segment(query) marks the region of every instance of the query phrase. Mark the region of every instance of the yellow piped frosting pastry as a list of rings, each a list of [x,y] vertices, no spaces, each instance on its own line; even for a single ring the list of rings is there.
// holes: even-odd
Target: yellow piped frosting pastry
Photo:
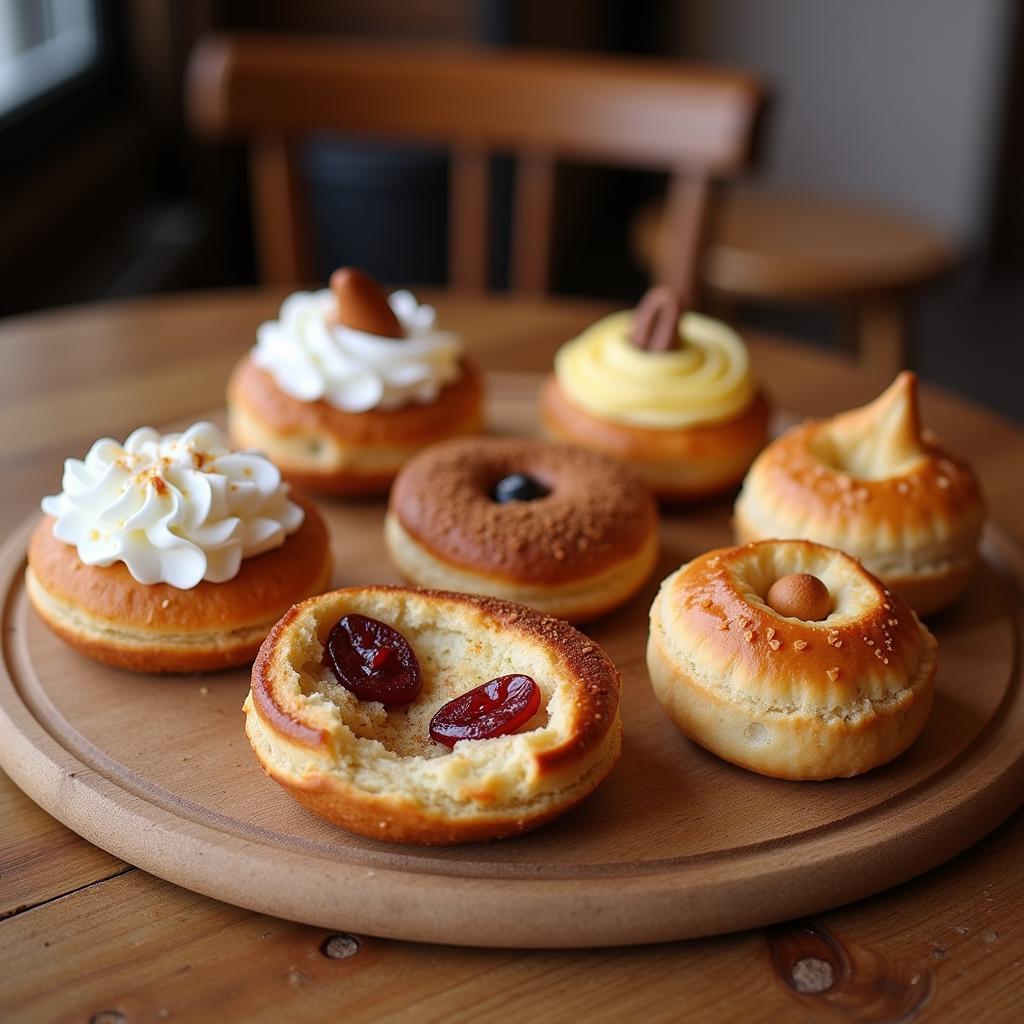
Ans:
[[[747,350],[738,334],[720,321],[688,311],[680,318],[679,331],[683,344],[667,352],[648,352],[637,347],[630,339],[633,312],[623,311],[603,318],[565,346],[555,356],[555,375],[568,400],[593,414],[617,422],[664,429],[683,428],[732,419],[751,403],[756,387]]]
[[[736,505],[735,523],[738,540],[749,541],[770,538],[803,538],[836,547],[856,557],[921,614],[930,614],[950,604],[965,586],[977,560],[985,509],[979,485],[970,467],[938,443],[937,439],[921,427],[915,375],[904,371],[874,402],[823,421],[813,421],[792,429],[764,450],[749,471]]]
[[[547,434],[626,462],[639,472],[659,497],[681,500],[704,497],[736,486],[767,439],[769,407],[758,386],[746,346],[738,334],[726,324],[695,312],[682,312],[667,288],[650,291],[637,310],[622,311],[601,319],[557,351],[554,369],[540,392],[540,416]]]

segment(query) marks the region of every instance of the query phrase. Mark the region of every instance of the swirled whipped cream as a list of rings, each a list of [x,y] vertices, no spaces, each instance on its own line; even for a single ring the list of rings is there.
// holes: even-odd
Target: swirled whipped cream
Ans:
[[[135,579],[142,584],[166,583],[183,590],[195,587],[200,581],[223,582],[237,575],[241,561],[280,546],[303,523],[304,509],[289,500],[278,469],[260,454],[230,450],[222,433],[212,424],[200,421],[181,434],[162,435],[149,426],[135,430],[122,445],[107,437],[94,443],[84,460],[66,459],[61,493],[42,499],[42,510],[56,520],[52,531],[59,540],[75,546],[82,563],[105,567],[121,560]]]
[[[392,410],[411,404],[434,403],[443,387],[459,378],[461,345],[457,335],[435,329],[436,313],[431,306],[419,304],[410,291],[398,291],[389,296],[388,303],[404,330],[403,339],[384,338],[337,323],[337,299],[330,289],[295,293],[284,300],[277,320],[263,323],[257,330],[257,344],[250,355],[255,364],[270,373],[281,390],[300,401],[323,400],[342,411],[360,412],[372,409]]]
[[[757,389],[746,347],[740,337],[724,323],[692,312],[685,313],[680,320],[680,346],[668,351],[651,352],[640,349],[629,339],[634,314],[628,310],[605,317],[558,350],[554,368],[559,385],[571,402],[601,418],[656,429],[686,428],[730,419],[740,414],[751,402]]]

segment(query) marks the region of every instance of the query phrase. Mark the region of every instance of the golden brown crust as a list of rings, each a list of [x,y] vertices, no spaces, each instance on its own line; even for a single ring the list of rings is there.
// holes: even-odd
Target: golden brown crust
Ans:
[[[391,490],[389,510],[405,531],[436,559],[485,576],[518,583],[560,585],[590,577],[633,557],[649,543],[657,525],[657,510],[649,490],[633,473],[601,456],[570,446],[525,439],[475,438],[449,441],[420,454],[404,467]],[[489,496],[498,480],[515,472],[533,476],[552,492],[534,501],[499,504]]]
[[[648,661],[656,693],[682,731],[724,758],[765,774],[792,779],[825,778],[858,774],[890,759],[906,748],[922,728],[931,702],[935,642],[911,610],[894,594],[854,560],[833,549],[803,541],[767,541],[710,552],[684,566],[664,582],[652,609]],[[830,584],[838,602],[827,619],[808,622],[781,616],[763,602],[768,589],[782,574],[809,571]]]
[[[851,519],[858,531],[878,533],[881,529],[914,535],[931,534],[936,520],[947,522],[954,531],[969,525],[973,531],[985,514],[979,485],[969,465],[934,440],[924,441],[927,457],[908,471],[880,479],[860,479],[824,462],[814,451],[814,442],[822,422],[812,421],[793,428],[766,449],[758,461],[757,485],[771,491],[779,506],[798,505],[802,517],[838,533],[851,530]]]
[[[712,495],[737,485],[755,457],[767,441],[770,410],[765,396],[759,391],[752,402],[739,416],[723,422],[673,430],[648,428],[601,419],[571,403],[552,373],[543,384],[539,399],[540,416],[546,429],[559,440],[584,446],[631,465],[644,477],[660,497],[672,499],[694,499]]]
[[[105,567],[83,564],[73,546],[54,538],[52,517],[44,517],[34,531],[28,544],[29,594],[38,613],[52,630],[89,657],[137,671],[168,672],[210,670],[248,662],[256,653],[271,623],[291,604],[321,590],[329,583],[331,556],[326,525],[309,499],[294,490],[290,497],[306,511],[302,525],[279,547],[253,558],[243,559],[237,576],[220,584],[203,581],[188,591],[165,584],[139,584],[121,562]]]
[[[350,445],[388,448],[406,445],[424,446],[453,435],[477,429],[480,422],[483,391],[482,377],[475,364],[465,359],[461,362],[462,372],[460,378],[443,389],[435,403],[409,405],[393,411],[371,410],[360,412],[344,412],[323,401],[305,402],[293,398],[278,388],[271,375],[257,366],[246,356],[236,366],[228,383],[228,403],[244,406],[271,430],[283,434],[328,434]]]
[[[622,741],[618,713],[620,682],[616,668],[597,645],[565,623],[510,603],[472,595],[379,586],[344,590],[314,598],[292,609],[270,632],[253,667],[251,695],[246,704],[247,733],[264,770],[308,809],[355,832],[389,841],[443,844],[501,837],[539,826],[577,803],[600,783],[615,763]],[[477,761],[473,770],[455,772],[459,792],[426,789],[417,793],[380,785],[373,789],[361,784],[380,752],[378,745],[363,746],[329,714],[325,719],[322,702],[311,705],[297,682],[295,659],[303,658],[302,672],[311,672],[308,629],[324,635],[339,615],[355,610],[396,622],[403,613],[419,624],[416,636],[406,635],[424,665],[425,629],[466,632],[472,649],[473,630],[497,637],[515,661],[517,650],[538,649],[556,668],[558,680],[545,680],[569,710],[567,733],[531,744],[528,734],[514,738],[518,766],[497,785],[486,778],[488,760]],[[442,676],[454,671],[460,679],[473,676],[462,658],[457,665],[442,665]],[[421,775],[439,761],[416,759]],[[466,752],[457,750],[441,756],[456,761]],[[467,744],[476,753],[493,740]],[[496,755],[501,772],[508,751]],[[425,678],[425,694],[432,687]]]
[[[820,439],[830,421],[810,421],[791,430],[766,448],[751,468],[736,506],[736,531],[738,540],[802,537],[840,548],[862,560],[867,568],[893,587],[920,615],[930,614],[952,601],[967,582],[976,561],[985,508],[978,481],[969,465],[926,434],[921,440],[922,456],[903,470],[875,480],[859,477],[829,462],[822,456]]]

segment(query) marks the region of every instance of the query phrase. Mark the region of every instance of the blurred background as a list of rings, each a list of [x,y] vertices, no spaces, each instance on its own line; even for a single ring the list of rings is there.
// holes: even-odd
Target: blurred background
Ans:
[[[753,173],[731,186],[734,199],[716,240],[724,252],[755,257],[770,268],[786,261],[839,274],[831,287],[774,289],[769,282],[708,281],[716,306],[741,324],[777,329],[815,345],[851,347],[862,330],[893,331],[892,319],[876,324],[879,268],[894,267],[892,289],[907,317],[910,360],[923,376],[1024,422],[1024,201],[1024,15],[1015,0],[636,0],[505,0],[0,0],[0,316],[69,304],[180,289],[235,287],[258,283],[244,147],[203,142],[189,131],[182,91],[188,57],[197,39],[209,32],[252,31],[483,46],[596,51],[729,65],[762,74],[772,93]],[[339,264],[358,264],[387,282],[444,284],[446,254],[447,159],[443,151],[312,137],[304,144],[301,161],[311,208],[316,266],[321,281]],[[550,290],[633,303],[656,271],[655,245],[665,180],[657,174],[570,166],[559,167]],[[495,166],[490,284],[505,287],[511,171],[500,158]]]

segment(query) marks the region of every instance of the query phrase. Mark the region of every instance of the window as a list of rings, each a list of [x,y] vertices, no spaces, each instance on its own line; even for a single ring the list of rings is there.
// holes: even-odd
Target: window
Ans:
[[[97,65],[100,57],[100,30],[98,13],[94,0],[0,0],[0,119],[7,116],[90,71]]]

